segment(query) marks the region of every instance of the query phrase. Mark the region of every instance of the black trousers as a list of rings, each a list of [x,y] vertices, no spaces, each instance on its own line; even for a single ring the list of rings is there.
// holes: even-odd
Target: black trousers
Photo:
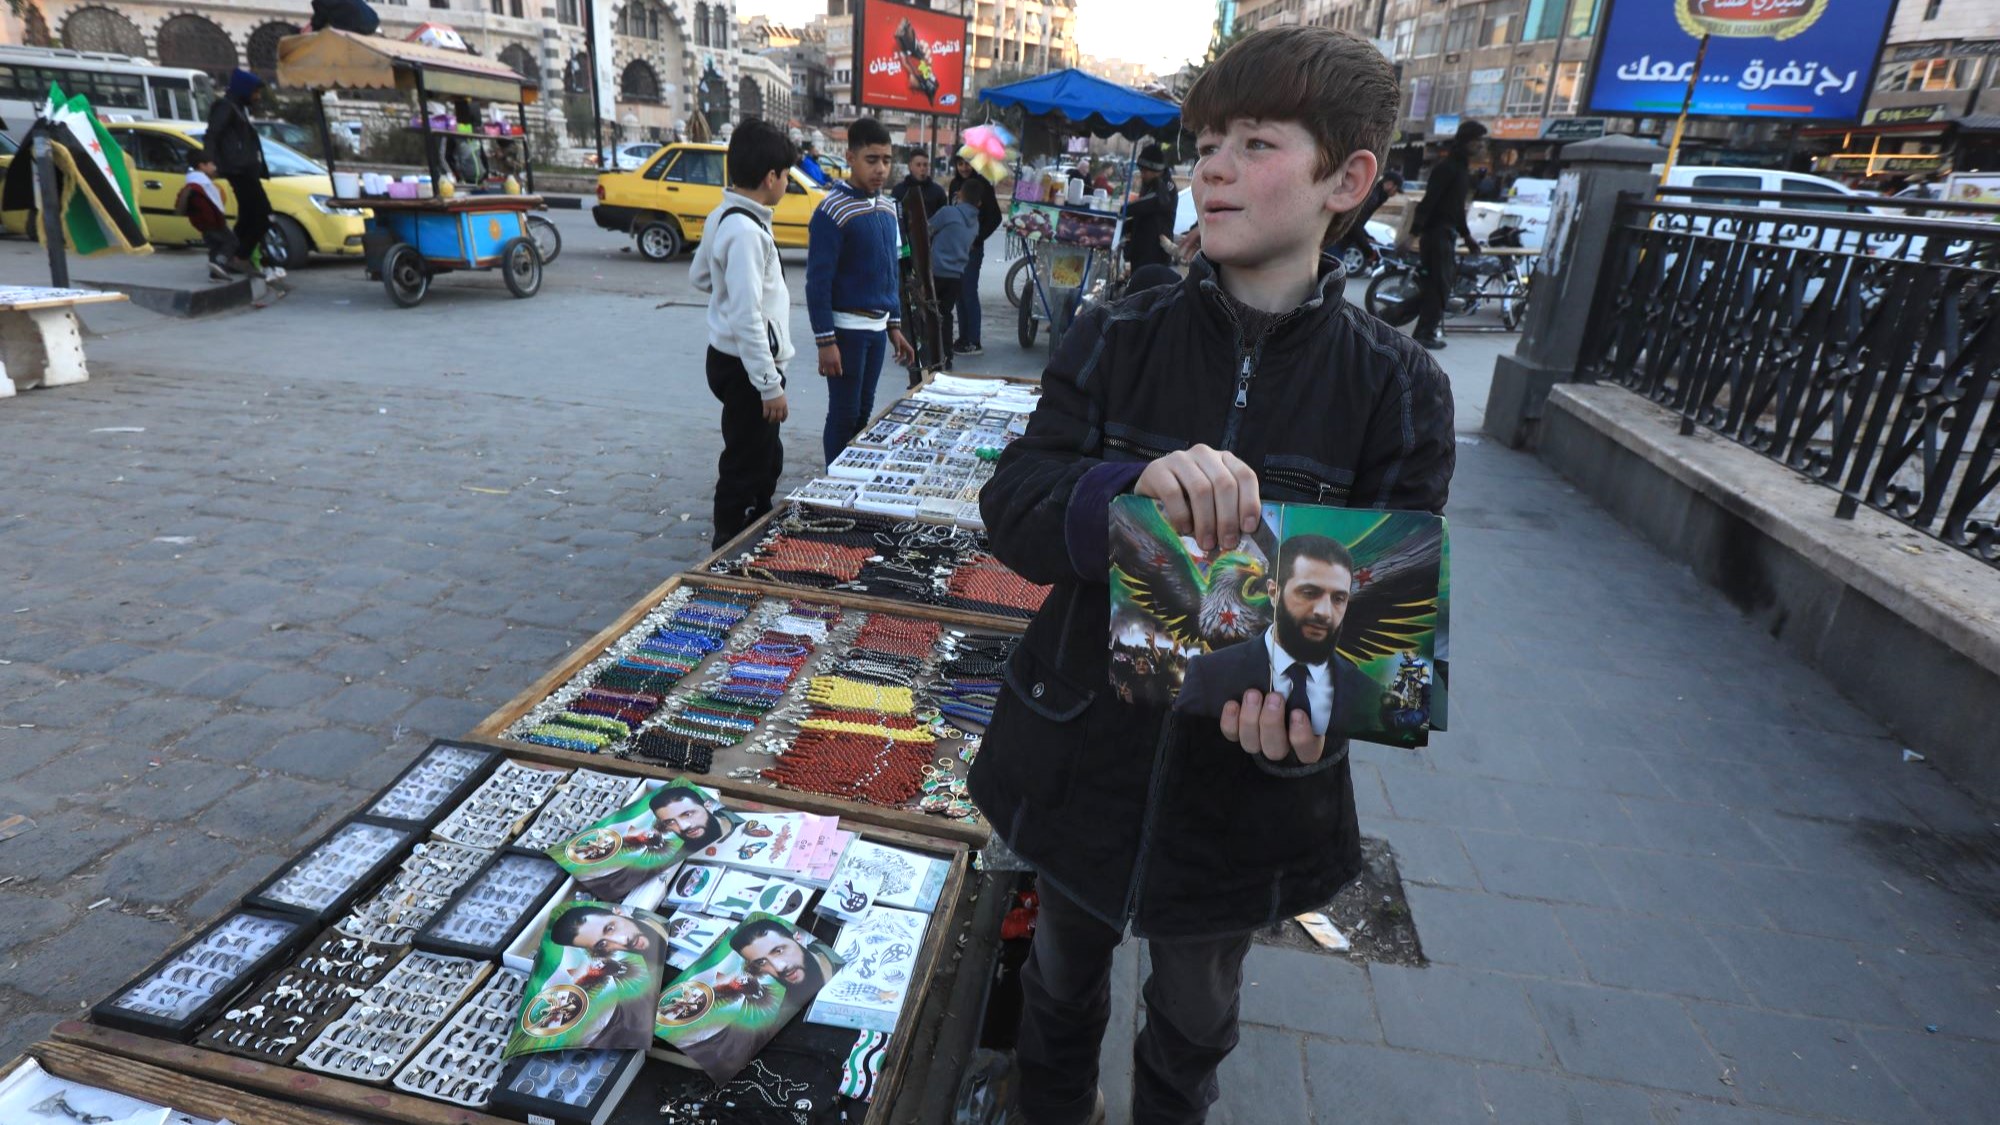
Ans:
[[[783,470],[784,456],[779,424],[764,420],[762,396],[751,382],[741,359],[710,347],[706,356],[706,372],[710,390],[721,403],[723,447],[718,463],[718,479],[714,496],[712,548],[718,549],[772,509],[773,495]]]
[[[943,350],[942,365],[950,368],[954,349],[958,341],[954,336],[954,317],[959,305],[962,292],[962,278],[934,276],[934,287],[939,316],[939,336]]]
[[[1041,880],[1038,925],[1022,976],[1024,1005],[1017,1049],[1021,1106],[1030,1125],[1074,1125],[1085,1120],[1095,1104],[1102,1040],[1109,1021],[1112,957],[1124,936]],[[1152,972],[1143,989],[1147,1020],[1135,1043],[1132,1122],[1147,1125],[1198,1125],[1218,1096],[1216,1070],[1236,1044],[1243,964],[1252,937],[1236,937],[1148,943]]]
[[[1438,333],[1449,293],[1455,280],[1457,235],[1453,231],[1441,229],[1422,232],[1420,239],[1420,261],[1423,267],[1418,318],[1414,332],[1420,337]]]
[[[237,198],[238,218],[234,231],[240,250],[246,258],[257,250],[269,228],[272,211],[262,178],[253,172],[232,175],[226,178]]]

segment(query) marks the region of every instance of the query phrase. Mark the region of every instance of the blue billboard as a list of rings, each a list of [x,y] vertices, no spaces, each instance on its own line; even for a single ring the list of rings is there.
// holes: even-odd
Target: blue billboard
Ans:
[[[1616,0],[1610,7],[1587,101],[1588,112],[1659,117],[1679,114],[1703,35],[1709,41],[1689,111],[1695,116],[1858,122],[1874,80],[1875,69],[1895,0]]]

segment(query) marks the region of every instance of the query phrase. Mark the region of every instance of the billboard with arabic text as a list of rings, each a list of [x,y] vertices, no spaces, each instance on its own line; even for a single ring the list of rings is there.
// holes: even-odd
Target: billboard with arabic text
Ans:
[[[855,9],[854,40],[857,52],[853,68],[856,105],[866,108],[887,109],[957,117],[962,113],[966,57],[967,21],[964,16],[883,0],[860,0]]]
[[[1876,65],[1895,0],[1614,0],[1610,7],[1587,101],[1589,113],[1668,117],[1680,113],[1703,35],[1709,43],[1689,109],[1695,116],[1843,122],[1859,121],[1874,79]]]

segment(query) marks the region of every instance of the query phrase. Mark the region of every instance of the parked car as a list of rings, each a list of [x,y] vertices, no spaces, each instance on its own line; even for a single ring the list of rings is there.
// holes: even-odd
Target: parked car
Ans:
[[[653,261],[665,261],[690,248],[701,239],[706,218],[721,202],[725,176],[726,146],[719,144],[676,143],[660,150],[636,171],[599,173],[593,218],[600,228],[633,234],[642,255]],[[791,171],[786,197],[773,209],[772,232],[779,247],[805,248],[810,217],[825,193],[795,166]]]
[[[618,171],[634,171],[646,163],[647,159],[664,146],[656,142],[631,142],[613,146],[608,159],[601,149],[595,156],[594,162],[597,167]]]
[[[253,126],[260,137],[280,143],[304,153],[315,154],[322,148],[320,137],[316,130],[296,123],[280,120],[255,120]]]
[[[271,177],[265,184],[273,209],[271,232],[265,241],[265,261],[288,269],[305,262],[310,254],[361,255],[366,211],[331,207],[333,185],[324,167],[285,144],[264,137],[262,142]],[[186,217],[174,213],[174,202],[185,181],[191,158],[202,146],[205,126],[166,122],[111,123],[107,128],[133,161],[136,200],[152,242],[159,245],[201,244],[201,237]],[[225,187],[226,212],[234,218],[238,199]]]

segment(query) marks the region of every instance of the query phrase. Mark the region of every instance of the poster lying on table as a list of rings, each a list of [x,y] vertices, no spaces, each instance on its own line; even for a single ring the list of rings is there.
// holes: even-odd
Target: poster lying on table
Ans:
[[[611,901],[621,901],[644,883],[663,876],[690,853],[718,845],[731,836],[742,821],[709,792],[682,780],[659,787],[565,842],[550,849],[548,854],[575,877],[579,886],[596,898]]]
[[[1114,500],[1110,519],[1111,589],[1110,684],[1122,699],[1212,718],[1250,690],[1283,693],[1294,710],[1306,710],[1317,734],[1406,746],[1426,745],[1430,730],[1445,730],[1448,659],[1448,542],[1444,519],[1433,514],[1266,503],[1260,528],[1229,551],[1208,553],[1173,531],[1154,500],[1128,496]]]
[[[658,1038],[681,1051],[719,1084],[731,1080],[789,1020],[802,1011],[843,966],[839,956],[808,932],[769,914],[755,913],[729,930],[661,992],[656,1013]]]
[[[653,1008],[663,981],[669,943],[662,918],[644,910],[589,901],[560,904],[551,912],[514,1028],[503,1054],[510,1058],[524,1053],[570,1049],[643,1049],[650,1043],[653,1031]]]

